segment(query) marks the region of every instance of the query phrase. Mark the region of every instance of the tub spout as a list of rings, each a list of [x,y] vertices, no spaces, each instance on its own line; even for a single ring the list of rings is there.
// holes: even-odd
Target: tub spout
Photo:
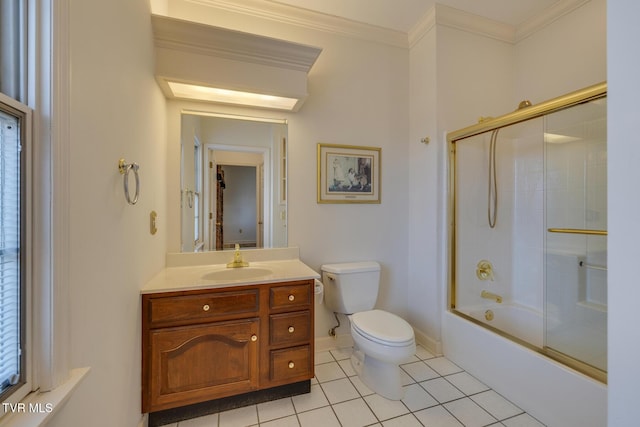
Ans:
[[[481,293],[481,297],[486,299],[490,299],[494,300],[498,303],[502,303],[502,298],[501,296],[491,292],[484,290]]]

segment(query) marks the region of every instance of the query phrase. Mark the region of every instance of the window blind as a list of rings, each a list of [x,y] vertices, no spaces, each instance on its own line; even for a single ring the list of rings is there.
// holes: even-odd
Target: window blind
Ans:
[[[21,378],[21,329],[21,303],[20,299],[21,289],[21,204],[20,119],[4,111],[0,111],[0,393],[20,382]]]

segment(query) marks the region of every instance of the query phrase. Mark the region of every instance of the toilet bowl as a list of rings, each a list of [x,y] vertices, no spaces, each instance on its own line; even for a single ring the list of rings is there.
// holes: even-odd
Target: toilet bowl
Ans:
[[[380,395],[391,400],[399,400],[403,398],[404,392],[401,381],[400,364],[409,360],[416,350],[413,328],[405,321],[394,314],[381,310],[370,310],[353,314],[350,318],[351,328],[351,334],[354,341],[354,351],[351,358],[351,362],[356,372],[364,384]]]
[[[354,343],[354,349],[351,361],[356,372],[363,382],[376,393],[391,400],[401,400],[404,392],[401,382],[401,370],[399,365],[409,359],[415,352],[416,348],[413,328],[399,316],[383,310],[373,309],[377,299],[380,277],[380,264],[374,261],[351,263],[327,264],[321,267],[324,287],[326,304],[333,312],[347,315],[350,322],[350,330]]]

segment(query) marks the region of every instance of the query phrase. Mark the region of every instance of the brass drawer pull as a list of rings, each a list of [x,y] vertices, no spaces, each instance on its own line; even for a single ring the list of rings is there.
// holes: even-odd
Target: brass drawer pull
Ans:
[[[253,342],[257,341],[258,338],[257,335],[256,336],[255,334],[251,336],[251,341]]]
[[[291,293],[288,297],[289,302],[290,301],[294,301],[295,300],[295,296],[292,294]]]
[[[289,326],[288,328],[288,332],[291,333],[292,333],[296,330],[295,329],[293,326]]]
[[[210,310],[210,306],[207,304],[206,303],[203,307],[203,311],[207,312],[208,311]]]
[[[288,368],[291,369],[293,369],[295,366],[294,362],[292,361],[291,360],[288,364]]]

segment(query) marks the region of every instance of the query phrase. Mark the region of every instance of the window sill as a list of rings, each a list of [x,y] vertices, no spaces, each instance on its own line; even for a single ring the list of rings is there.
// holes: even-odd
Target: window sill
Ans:
[[[44,426],[64,405],[76,388],[85,377],[91,368],[87,368],[72,369],[70,377],[67,381],[51,391],[42,393],[38,392],[34,392],[26,396],[24,400],[16,405],[15,408],[10,408],[6,409],[7,415],[3,417],[0,423],[0,427],[37,427]]]

